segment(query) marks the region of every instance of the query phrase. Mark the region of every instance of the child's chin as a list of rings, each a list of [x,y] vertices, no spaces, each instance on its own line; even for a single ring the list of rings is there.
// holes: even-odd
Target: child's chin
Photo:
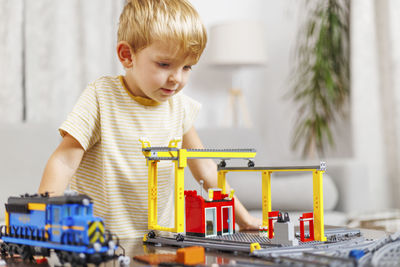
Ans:
[[[164,96],[157,98],[159,99],[154,99],[155,101],[160,102],[164,102],[170,99],[174,94],[172,95]]]

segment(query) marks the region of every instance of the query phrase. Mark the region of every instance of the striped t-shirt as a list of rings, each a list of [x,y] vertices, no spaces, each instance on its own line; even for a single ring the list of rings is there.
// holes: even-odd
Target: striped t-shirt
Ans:
[[[170,140],[176,137],[182,137],[192,126],[195,118],[200,108],[200,104],[180,92],[161,104],[149,99],[135,97],[127,89],[121,76],[114,77],[102,77],[90,84],[83,92],[74,108],[60,128],[60,132],[63,137],[67,132],[81,144],[85,151],[81,164],[71,182],[71,189],[88,195],[94,200],[94,213],[105,220],[107,228],[121,237],[142,237],[147,231],[148,199],[148,169],[141,148],[140,137],[147,137],[152,146],[168,146]],[[172,227],[174,218],[173,212],[174,180],[173,162],[161,160],[158,164],[158,219],[159,225]]]

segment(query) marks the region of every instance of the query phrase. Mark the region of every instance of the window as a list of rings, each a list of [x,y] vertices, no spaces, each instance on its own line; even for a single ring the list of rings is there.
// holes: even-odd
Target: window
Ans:
[[[53,223],[59,223],[60,221],[60,207],[54,207],[53,210]]]
[[[49,223],[51,220],[51,209],[49,205],[47,205],[46,208],[46,216],[47,216],[46,218],[47,222],[45,223]]]
[[[221,220],[222,226],[222,234],[233,234],[232,214],[232,206],[225,206],[227,207],[222,207],[222,222]]]
[[[216,236],[217,234],[216,212],[216,208],[205,208],[205,236]]]
[[[71,215],[71,207],[70,206],[66,206],[64,209],[64,217],[72,216]]]

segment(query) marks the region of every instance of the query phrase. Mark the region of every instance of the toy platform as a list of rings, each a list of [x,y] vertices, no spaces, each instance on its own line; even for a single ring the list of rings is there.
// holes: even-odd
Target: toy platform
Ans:
[[[253,233],[236,233],[232,235],[221,236],[204,238],[200,237],[184,236],[178,234],[176,238],[163,236],[153,236],[151,233],[144,242],[148,244],[183,247],[196,245],[215,250],[229,252],[239,253],[266,260],[279,266],[291,266],[295,265],[304,266],[382,266],[398,266],[400,263],[400,232],[385,236],[375,240],[369,239],[363,236],[360,230],[355,229],[335,228],[330,228],[325,231],[327,241],[300,242],[298,246],[285,246],[277,244],[272,244],[270,239],[258,235]],[[257,243],[261,246],[257,249],[251,248],[253,243]],[[296,238],[299,239],[299,233],[296,233]]]
[[[292,248],[298,250],[310,250],[310,248],[314,248],[319,246],[326,247],[326,244],[343,244],[352,240],[358,242],[366,240],[362,236],[359,229],[332,228],[330,229],[326,229],[325,233],[328,241],[326,242],[317,241],[307,242],[301,242],[299,238],[300,234],[296,232],[296,236],[299,240],[299,246],[285,246],[281,244],[273,244],[269,238],[261,236],[257,233],[250,233],[240,232],[229,235],[225,235],[203,238],[205,237],[185,236],[179,234],[175,237],[165,236],[161,235],[155,236],[153,231],[149,233],[144,243],[151,244],[173,246],[181,247],[201,245],[202,246],[209,249],[214,249],[219,251],[251,253],[251,244],[258,243],[262,251],[268,251],[272,249]]]

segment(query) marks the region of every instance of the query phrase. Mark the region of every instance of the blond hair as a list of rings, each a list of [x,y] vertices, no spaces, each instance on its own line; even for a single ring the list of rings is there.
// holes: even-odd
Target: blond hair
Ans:
[[[128,0],[120,16],[118,35],[118,41],[125,41],[129,43],[135,53],[151,45],[153,41],[160,40],[174,41],[178,43],[184,54],[192,56],[198,60],[206,46],[207,36],[205,28],[201,21],[197,12],[189,2],[185,0]]]

